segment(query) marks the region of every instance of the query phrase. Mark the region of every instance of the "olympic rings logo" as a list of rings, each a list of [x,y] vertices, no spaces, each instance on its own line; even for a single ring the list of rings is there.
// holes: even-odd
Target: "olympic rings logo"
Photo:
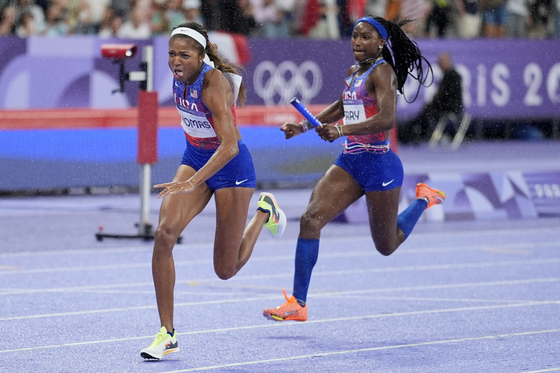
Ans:
[[[277,67],[272,61],[262,61],[256,68],[253,77],[253,84],[256,94],[263,99],[266,106],[283,105],[287,105],[292,98],[301,95],[300,101],[304,104],[308,104],[319,92],[322,86],[322,73],[320,68],[314,61],[305,61],[299,66],[291,61],[283,61]],[[311,82],[307,79],[311,77]]]

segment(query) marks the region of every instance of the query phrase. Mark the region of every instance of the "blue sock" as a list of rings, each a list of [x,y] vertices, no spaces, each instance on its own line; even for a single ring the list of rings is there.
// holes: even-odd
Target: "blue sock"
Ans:
[[[173,337],[173,335],[175,331],[175,330],[174,328],[172,332],[167,331],[168,334],[172,337]]]
[[[305,303],[308,291],[309,284],[313,268],[317,261],[319,248],[319,239],[305,239],[299,238],[297,242],[295,261],[295,272],[293,290],[293,295],[297,300]]]
[[[400,214],[397,219],[397,227],[402,230],[404,234],[406,239],[412,231],[415,225],[419,219],[423,211],[428,207],[428,203],[425,199],[421,198],[422,199],[417,199],[411,203],[409,207]]]

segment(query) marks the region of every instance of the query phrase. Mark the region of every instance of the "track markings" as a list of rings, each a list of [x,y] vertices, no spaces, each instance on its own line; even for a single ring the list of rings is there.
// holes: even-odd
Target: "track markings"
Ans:
[[[492,335],[476,337],[453,339],[433,341],[396,345],[358,349],[337,351],[304,355],[298,355],[281,358],[259,360],[235,363],[202,367],[179,370],[167,371],[162,373],[178,373],[226,368],[238,367],[243,366],[281,362],[291,360],[335,356],[364,352],[368,352],[388,350],[404,348],[446,344],[468,342],[492,339],[519,337],[551,333],[559,333],[560,329],[551,329],[549,330],[531,331],[527,332]],[[554,367],[553,370],[543,370],[535,371],[532,373],[541,372],[545,372],[559,369]]]

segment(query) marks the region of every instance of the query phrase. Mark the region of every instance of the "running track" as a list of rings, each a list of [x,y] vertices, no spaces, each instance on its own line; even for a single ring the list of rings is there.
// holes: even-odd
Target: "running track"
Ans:
[[[310,189],[273,191],[290,220],[285,236],[275,241],[264,230],[250,261],[235,278],[223,282],[214,275],[211,262],[214,221],[213,202],[183,234],[184,243],[175,248],[177,275],[175,317],[181,351],[158,362],[143,361],[138,351],[150,344],[159,327],[150,270],[151,242],[109,239],[98,243],[93,236],[101,224],[107,233],[135,233],[133,224],[137,222],[139,203],[137,195],[0,198],[0,372],[405,372],[560,372],[560,219],[547,219],[489,222],[421,222],[411,236],[391,257],[383,257],[374,250],[367,225],[329,224],[323,231],[319,260],[314,272],[309,299],[309,320],[304,323],[273,323],[262,317],[262,309],[283,304],[282,288],[291,291],[295,242],[298,231],[298,219],[309,198]],[[159,203],[154,196],[151,205],[153,222],[157,221]]]

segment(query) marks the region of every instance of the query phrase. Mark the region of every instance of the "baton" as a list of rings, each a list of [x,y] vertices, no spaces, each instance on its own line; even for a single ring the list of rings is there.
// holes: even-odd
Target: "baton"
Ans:
[[[306,119],[315,127],[321,126],[322,124],[301,102],[295,97],[293,98],[292,98],[290,102],[305,118]],[[335,140],[330,140],[328,141],[332,143]]]
[[[290,102],[314,127],[320,126],[321,122],[301,103],[295,96],[294,98],[292,98]]]

